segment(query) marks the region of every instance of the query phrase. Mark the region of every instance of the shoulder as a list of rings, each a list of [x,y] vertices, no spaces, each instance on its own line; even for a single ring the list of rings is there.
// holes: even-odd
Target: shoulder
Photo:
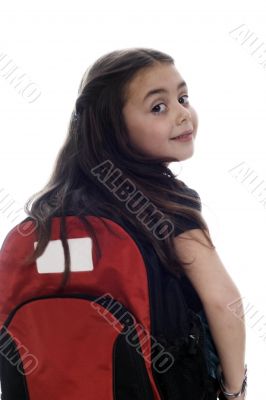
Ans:
[[[202,205],[200,196],[198,192],[198,191],[193,188],[192,188],[187,185],[182,181],[180,181],[181,185],[180,186],[180,193],[183,194],[188,197],[181,199],[182,204],[185,204],[195,208],[199,210],[200,212],[202,209]]]
[[[172,196],[172,201],[181,206],[185,206],[193,209],[201,213],[202,207],[201,199],[198,192],[194,189],[188,186],[182,181],[180,181],[179,186],[176,192],[177,196]],[[198,221],[194,217],[184,211],[183,213],[178,213],[172,217],[174,225],[174,236],[177,236],[186,231],[194,229],[200,229],[200,225]]]

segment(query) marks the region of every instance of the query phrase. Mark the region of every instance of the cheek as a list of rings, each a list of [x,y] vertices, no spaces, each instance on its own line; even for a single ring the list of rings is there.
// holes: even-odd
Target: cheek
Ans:
[[[195,130],[196,128],[197,130],[198,124],[198,116],[196,111],[192,106],[190,109],[193,125]]]
[[[148,121],[143,130],[142,139],[145,141],[149,141],[149,145],[159,145],[165,141],[165,139],[171,136],[171,132],[172,128],[171,124],[166,121],[165,119],[158,117],[154,117]]]
[[[127,123],[127,127],[129,134],[130,138],[135,141],[139,141],[144,142],[149,139],[156,134],[159,130],[158,126],[157,125],[153,123],[153,121],[146,117],[146,118],[140,115],[136,115],[133,117],[128,118]]]
[[[136,120],[131,120],[129,124],[127,124],[128,133],[131,140],[135,142],[138,142],[143,141],[148,134],[149,133],[149,129],[140,121]]]
[[[165,139],[171,136],[171,132],[172,128],[171,124],[164,118],[160,116],[147,115],[143,115],[136,112],[128,112],[125,119],[126,124],[128,133],[129,140],[133,145],[147,149],[152,148],[157,148],[161,146],[165,143]]]

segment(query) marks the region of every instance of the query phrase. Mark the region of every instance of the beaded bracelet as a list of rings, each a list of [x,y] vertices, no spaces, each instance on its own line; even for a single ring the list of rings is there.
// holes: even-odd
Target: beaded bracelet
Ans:
[[[240,397],[243,393],[244,395],[246,394],[247,380],[247,365],[245,364],[244,380],[243,381],[240,391],[236,393],[231,393],[226,391],[224,384],[223,378],[223,374],[218,368],[217,371],[217,378],[219,382],[222,393],[227,396],[231,398],[235,398]]]

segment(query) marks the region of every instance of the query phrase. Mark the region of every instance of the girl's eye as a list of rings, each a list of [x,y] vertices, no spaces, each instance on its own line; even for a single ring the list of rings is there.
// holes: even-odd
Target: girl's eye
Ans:
[[[157,111],[153,111],[157,108],[155,107],[161,107],[159,106],[164,105],[164,103],[160,103],[156,105],[152,108],[152,112],[155,114],[159,114],[161,113]]]
[[[156,105],[152,108],[152,112],[155,114],[160,114],[160,112],[156,111],[154,111],[155,108],[161,106],[159,105],[164,105],[164,103],[160,103]],[[184,98],[188,99],[188,97],[190,96],[186,95],[181,96],[179,99],[183,99]],[[182,102],[181,104],[188,104],[188,101],[187,99],[187,102],[185,103]]]
[[[180,99],[184,98],[188,99],[189,96],[188,95],[184,95],[180,97]],[[188,104],[189,103],[187,99],[187,103],[185,104]],[[183,104],[182,102],[181,104]]]

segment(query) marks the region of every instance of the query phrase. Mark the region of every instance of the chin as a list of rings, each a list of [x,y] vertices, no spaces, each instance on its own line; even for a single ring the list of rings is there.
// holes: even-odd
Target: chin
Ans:
[[[192,152],[185,154],[179,156],[178,159],[180,161],[184,161],[191,158],[192,157],[194,153]]]

